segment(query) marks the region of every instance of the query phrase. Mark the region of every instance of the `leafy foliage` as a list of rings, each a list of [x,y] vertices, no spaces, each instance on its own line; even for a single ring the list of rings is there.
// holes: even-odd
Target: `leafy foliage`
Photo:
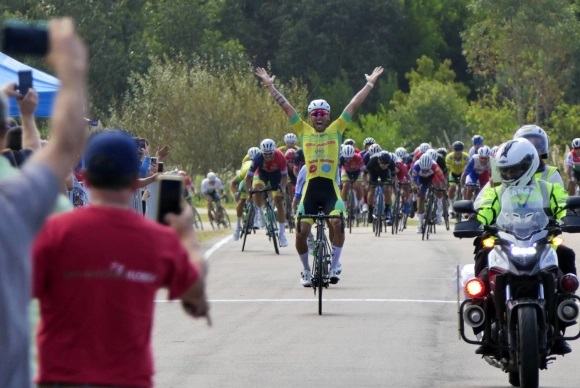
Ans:
[[[263,138],[281,139],[288,130],[287,118],[268,93],[256,81],[251,68],[247,67],[241,68],[230,65],[218,65],[213,62],[199,59],[193,60],[178,59],[152,60],[152,65],[146,75],[134,74],[130,79],[131,92],[124,96],[121,108],[114,111],[109,124],[113,126],[132,129],[155,145],[169,144],[172,148],[170,163],[197,174],[204,174],[210,170],[219,171],[236,169],[249,147],[258,145]],[[277,87],[298,108],[306,106],[306,90],[297,82],[291,82]]]

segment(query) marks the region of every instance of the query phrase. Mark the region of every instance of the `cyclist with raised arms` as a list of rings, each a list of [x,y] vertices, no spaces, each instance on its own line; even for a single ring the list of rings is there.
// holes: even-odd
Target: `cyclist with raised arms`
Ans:
[[[253,187],[253,190],[262,190],[267,187],[273,188],[272,195],[276,208],[277,218],[279,225],[279,243],[280,247],[286,247],[288,244],[285,234],[285,211],[283,203],[283,195],[288,179],[286,159],[284,154],[280,150],[276,149],[275,142],[271,139],[264,139],[260,145],[261,153],[256,154],[252,160],[252,164],[245,178],[245,183],[246,187]],[[261,194],[254,197],[250,194],[250,199],[255,198],[255,202],[259,219],[262,224],[265,224],[264,211],[264,200]],[[255,175],[257,170],[259,175]]]
[[[565,164],[566,164],[566,172],[569,180],[568,193],[570,195],[575,195],[576,185],[579,181],[580,177],[580,138],[575,138],[571,143],[571,150],[567,156]]]
[[[313,100],[308,106],[309,123],[301,119],[295,109],[274,86],[275,76],[270,76],[264,68],[257,68],[255,73],[259,77],[274,99],[286,113],[295,132],[300,138],[304,153],[307,170],[307,175],[303,195],[297,212],[304,214],[317,214],[320,205],[323,209],[325,214],[338,214],[346,211],[344,203],[341,199],[339,190],[335,180],[338,171],[339,153],[345,129],[352,120],[352,116],[371,91],[383,71],[383,67],[376,67],[371,75],[365,75],[367,82],[363,88],[355,95],[338,118],[330,123],[330,105],[324,100]],[[300,226],[300,232],[296,234],[296,248],[303,266],[301,277],[301,285],[306,286],[311,285],[311,270],[308,260],[308,252],[307,239],[311,229],[312,220],[303,220]],[[331,226],[334,231],[332,242],[333,247],[330,280],[333,285],[340,280],[339,271],[340,256],[345,238],[341,220],[333,218]]]

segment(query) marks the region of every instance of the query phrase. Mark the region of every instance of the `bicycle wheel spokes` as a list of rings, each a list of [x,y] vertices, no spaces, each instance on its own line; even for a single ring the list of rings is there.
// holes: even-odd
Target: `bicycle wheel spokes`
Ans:
[[[276,217],[273,209],[269,201],[266,206],[267,206],[266,218],[268,235],[272,239],[274,247],[276,254],[279,254],[279,250],[277,238]]]

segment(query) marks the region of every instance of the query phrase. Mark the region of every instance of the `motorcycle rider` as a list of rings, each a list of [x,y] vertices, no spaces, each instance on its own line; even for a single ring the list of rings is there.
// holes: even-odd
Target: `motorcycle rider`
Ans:
[[[480,201],[475,205],[477,212],[477,220],[485,225],[493,224],[501,209],[501,196],[506,187],[532,188],[525,198],[514,198],[514,201],[519,201],[524,208],[531,195],[541,195],[547,215],[560,220],[566,213],[561,209],[565,206],[568,195],[561,185],[535,179],[534,176],[540,164],[540,158],[534,145],[524,137],[505,142],[496,153],[497,168],[501,177],[502,184],[496,187],[490,186],[486,188]],[[482,247],[481,242],[486,236],[476,239],[475,274],[487,283],[488,279],[487,268],[487,259],[491,249]],[[563,273],[571,273],[576,274],[575,261],[575,254],[573,250],[560,244],[556,251],[560,268]],[[566,340],[561,339],[556,341],[551,350],[551,354],[566,354],[572,351]],[[493,349],[488,349],[488,346],[482,345],[476,350],[476,354],[484,354],[493,353]]]

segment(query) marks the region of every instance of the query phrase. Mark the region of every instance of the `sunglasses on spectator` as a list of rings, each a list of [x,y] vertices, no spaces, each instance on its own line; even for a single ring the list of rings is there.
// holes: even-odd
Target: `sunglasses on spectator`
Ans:
[[[311,112],[310,115],[314,117],[320,117],[320,116],[324,117],[328,115],[328,112],[322,109],[318,109]]]

